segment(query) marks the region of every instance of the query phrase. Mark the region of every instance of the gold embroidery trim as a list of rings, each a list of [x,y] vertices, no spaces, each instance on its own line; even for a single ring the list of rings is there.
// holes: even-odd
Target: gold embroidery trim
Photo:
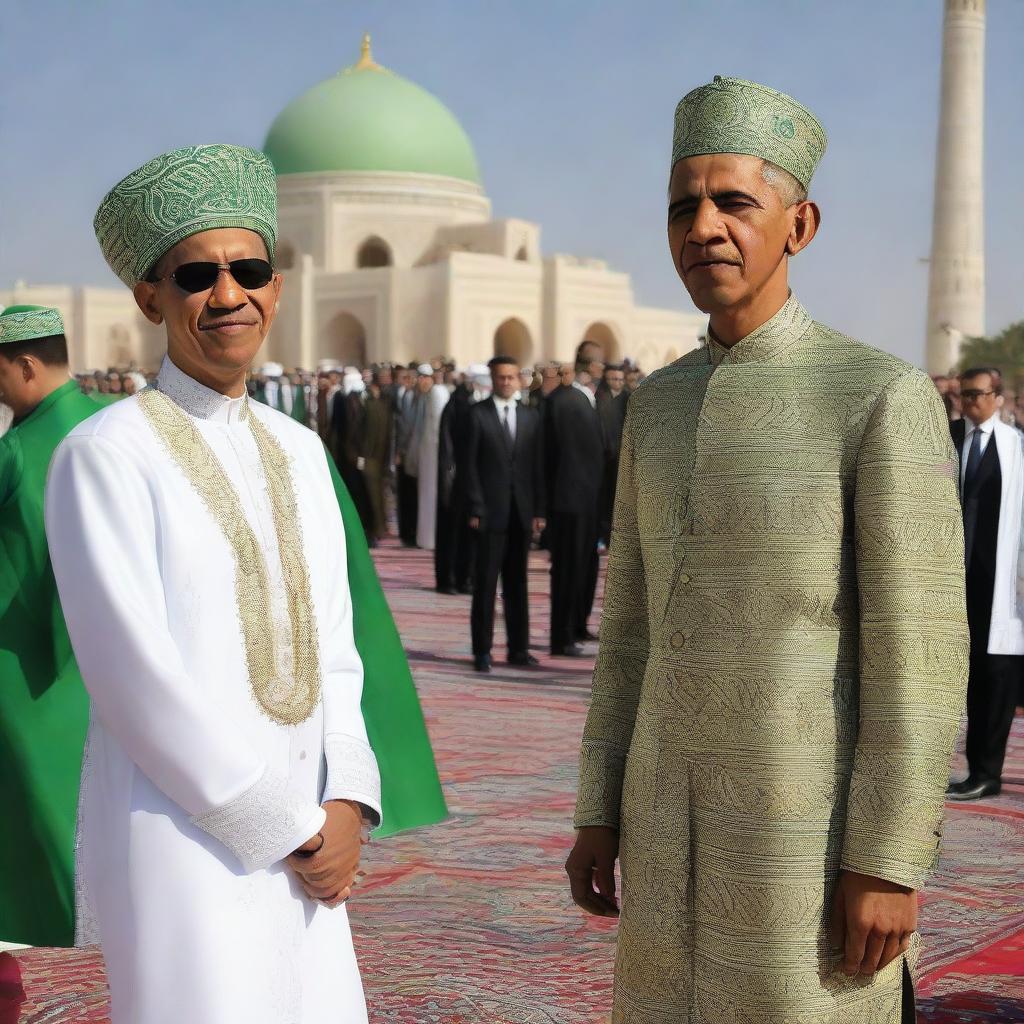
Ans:
[[[277,723],[295,725],[310,717],[320,700],[321,675],[308,569],[304,555],[296,500],[288,459],[279,443],[253,413],[246,417],[260,456],[268,490],[286,592],[291,634],[292,670],[290,679],[279,672],[267,566],[255,534],[245,517],[239,497],[217,457],[188,416],[169,397],[150,387],[139,394],[138,402],[148,422],[220,528],[233,553],[235,565],[235,591],[253,696],[265,714]]]

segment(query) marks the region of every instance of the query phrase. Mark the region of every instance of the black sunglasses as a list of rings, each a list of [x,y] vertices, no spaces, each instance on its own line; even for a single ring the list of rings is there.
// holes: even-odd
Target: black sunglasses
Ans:
[[[273,266],[267,260],[256,258],[247,258],[232,261],[226,264],[210,262],[193,262],[182,264],[167,276],[175,282],[186,293],[196,293],[210,289],[215,285],[221,270],[229,271],[236,282],[243,290],[252,291],[265,287],[273,279]],[[151,277],[147,279],[152,283],[157,283],[164,278]]]

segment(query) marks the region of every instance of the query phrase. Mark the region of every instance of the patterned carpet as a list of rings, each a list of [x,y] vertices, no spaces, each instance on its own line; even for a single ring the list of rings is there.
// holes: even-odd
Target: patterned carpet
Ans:
[[[545,558],[535,553],[531,566],[532,630],[539,670],[515,670],[498,661],[490,677],[475,676],[469,663],[468,596],[438,596],[431,588],[431,556],[389,544],[378,551],[379,568],[414,666],[452,814],[448,823],[370,845],[365,865],[371,873],[363,892],[350,906],[373,1024],[580,1024],[608,1019],[615,925],[584,918],[572,908],[561,867],[569,845],[577,746],[585,713],[592,662],[546,657],[547,577]],[[919,989],[922,1020],[934,1024],[1024,1021],[1024,718],[1016,719],[1004,792],[998,799],[950,808],[943,863],[924,896],[922,923],[925,945]],[[25,1024],[99,1024],[108,1020],[102,970],[97,951],[31,950],[14,954],[26,996],[20,1019]],[[16,1021],[17,973],[9,954],[0,958],[0,1024]],[[500,632],[494,654],[504,657]]]

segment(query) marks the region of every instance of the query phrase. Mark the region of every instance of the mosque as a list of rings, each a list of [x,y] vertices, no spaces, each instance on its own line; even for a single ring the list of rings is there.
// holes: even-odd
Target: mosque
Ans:
[[[523,364],[570,359],[581,340],[599,341],[609,362],[629,357],[650,371],[696,346],[707,322],[702,315],[636,305],[629,275],[609,268],[604,261],[560,254],[542,256],[539,224],[517,219],[493,220],[472,144],[454,115],[429,92],[375,62],[365,36],[360,61],[294,99],[271,124],[264,146],[278,173],[279,203],[278,265],[286,277],[280,311],[263,355],[288,367],[312,368],[325,360],[362,365],[386,361],[406,363],[444,354],[463,367],[500,352],[516,356]],[[0,293],[0,304],[47,303],[63,309],[76,369],[158,365],[164,335],[145,321],[125,288],[20,285]]]

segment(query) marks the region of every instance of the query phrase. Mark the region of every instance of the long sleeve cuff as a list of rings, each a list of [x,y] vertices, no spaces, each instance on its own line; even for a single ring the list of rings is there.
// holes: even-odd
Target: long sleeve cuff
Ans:
[[[327,776],[322,799],[323,804],[330,800],[352,800],[362,804],[371,811],[375,818],[370,824],[374,827],[380,826],[382,818],[381,791],[380,776],[376,758],[369,744],[357,738],[342,734],[330,734],[325,739],[325,753],[327,765]]]
[[[266,771],[254,784],[227,803],[192,818],[193,824],[214,837],[236,856],[247,873],[266,868],[283,859],[320,831],[326,820],[326,814],[320,806],[301,799],[291,792],[285,780]]]
[[[599,825],[619,829],[622,783],[626,757],[618,747],[603,741],[585,739],[581,747],[580,774],[574,827],[581,828]]]

